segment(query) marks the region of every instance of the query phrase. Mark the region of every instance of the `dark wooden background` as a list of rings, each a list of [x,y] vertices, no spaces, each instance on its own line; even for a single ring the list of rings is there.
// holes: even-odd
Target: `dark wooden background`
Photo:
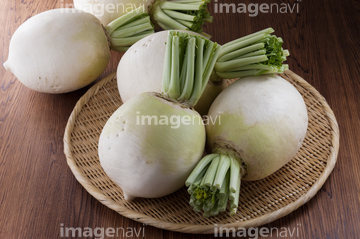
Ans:
[[[288,60],[290,69],[308,81],[325,97],[334,111],[340,127],[341,139],[338,161],[333,172],[317,195],[306,204],[289,215],[265,226],[269,228],[274,227],[284,227],[298,231],[298,238],[360,238],[360,153],[359,149],[360,137],[360,123],[359,119],[360,105],[360,73],[359,69],[360,47],[360,2],[356,0],[337,1],[331,0],[304,0],[300,1],[280,1],[292,4],[299,4],[299,13],[261,13],[256,17],[240,13],[214,13],[214,23],[206,25],[206,31],[213,36],[212,40],[223,43],[267,27],[274,27],[276,34],[284,39],[284,46],[290,50],[291,56]],[[67,227],[104,227],[145,228],[145,238],[153,239],[168,238],[213,238],[209,235],[189,235],[162,230],[127,219],[104,206],[86,192],[76,180],[67,165],[63,150],[63,134],[69,116],[76,102],[86,91],[89,87],[72,93],[57,95],[42,94],[27,89],[11,74],[0,66],[0,238],[14,239],[36,238],[41,239],[60,238],[61,223]],[[2,64],[7,59],[9,42],[16,28],[28,18],[45,10],[59,7],[72,1],[36,0],[2,0],[0,4],[0,22],[1,36],[0,43]],[[112,60],[103,76],[115,71],[121,54],[114,52]],[[278,1],[245,0],[244,3],[274,3]],[[214,2],[209,9],[214,12]],[[219,4],[227,0],[218,0]],[[227,2],[239,3],[237,0]]]

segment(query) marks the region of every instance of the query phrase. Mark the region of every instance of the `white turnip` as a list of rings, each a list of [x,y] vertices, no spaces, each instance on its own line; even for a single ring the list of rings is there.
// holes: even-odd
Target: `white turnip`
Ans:
[[[279,76],[264,75],[262,76],[248,77],[240,79],[221,92],[210,108],[208,117],[215,120],[211,121],[206,125],[207,141],[207,146],[210,153],[200,161],[186,182],[191,197],[190,204],[198,211],[204,210],[205,216],[215,215],[225,210],[228,198],[230,199],[231,214],[236,213],[239,197],[241,180],[259,180],[272,174],[283,166],[293,158],[302,144],[307,130],[308,120],[306,105],[302,97],[295,87]]]
[[[110,49],[121,51],[125,50],[132,44],[138,40],[154,32],[153,27],[147,14],[135,10],[117,19],[105,27],[100,22],[97,18],[90,14],[76,9],[53,9],[39,14],[32,17],[23,23],[15,32],[10,41],[8,60],[4,63],[4,67],[15,75],[23,84],[29,88],[40,92],[51,93],[63,93],[73,91],[81,88],[93,82],[105,69],[108,64],[110,57]]]
[[[220,50],[218,45],[204,38],[191,36],[185,33],[170,31],[168,36],[164,67],[161,94],[146,92],[133,97],[122,105],[109,119],[103,129],[99,141],[99,157],[101,165],[106,173],[123,191],[126,200],[131,200],[137,197],[152,198],[168,195],[182,187],[191,171],[201,158],[204,152],[206,138],[204,125],[201,116],[191,108],[199,99],[206,85]]]
[[[235,40],[224,45],[221,51],[213,72],[204,93],[195,108],[199,113],[203,115],[207,114],[211,104],[216,97],[225,87],[225,83],[222,79],[230,79],[254,75],[268,74],[282,72],[288,67],[282,63],[286,60],[288,52],[282,49],[282,40],[272,35],[273,29],[269,28]],[[118,87],[122,100],[125,102],[136,95],[145,92],[161,92],[161,78],[165,55],[164,56],[168,31],[161,31],[143,38],[132,46],[124,55],[119,63],[117,71]]]

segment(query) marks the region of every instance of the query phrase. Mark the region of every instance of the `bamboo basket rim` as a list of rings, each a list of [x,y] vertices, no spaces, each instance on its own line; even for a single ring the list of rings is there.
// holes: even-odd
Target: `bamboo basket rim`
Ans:
[[[72,112],[67,123],[64,135],[64,153],[66,157],[67,163],[78,182],[95,198],[107,207],[128,218],[157,228],[185,233],[206,234],[214,234],[214,225],[198,225],[178,223],[174,223],[154,218],[127,208],[118,204],[109,197],[103,194],[101,190],[93,185],[77,164],[72,152],[72,147],[71,142],[72,134],[77,117],[83,108],[89,101],[92,96],[97,94],[102,87],[117,76],[114,72],[94,85],[79,99]],[[319,191],[331,173],[336,163],[339,149],[339,128],[334,113],[323,96],[318,91],[302,78],[288,69],[284,74],[279,74],[284,78],[291,78],[298,84],[305,89],[320,102],[324,110],[326,119],[328,120],[331,128],[331,141],[330,154],[326,162],[327,164],[324,170],[320,175],[318,179],[311,187],[308,191],[294,202],[272,212],[249,220],[238,222],[220,224],[216,224],[217,227],[226,228],[243,228],[258,227],[276,220],[287,215],[306,203]]]

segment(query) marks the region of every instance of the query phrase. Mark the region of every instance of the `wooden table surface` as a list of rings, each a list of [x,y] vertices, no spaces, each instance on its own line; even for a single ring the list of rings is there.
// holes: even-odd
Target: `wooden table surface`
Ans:
[[[360,105],[360,46],[360,2],[355,0],[339,1],[318,0],[314,1],[307,0],[297,1],[280,1],[296,8],[292,14],[289,7],[287,13],[260,13],[255,17],[250,13],[213,13],[214,23],[206,25],[206,31],[214,37],[211,39],[221,44],[239,37],[270,26],[276,30],[276,34],[284,38],[284,47],[290,50],[291,56],[287,59],[290,69],[308,81],[325,97],[336,115],[339,124],[341,138],[338,160],[334,170],[322,188],[312,200],[289,215],[265,226],[296,230],[296,235],[279,235],[279,238],[360,238],[360,123],[359,119]],[[162,230],[130,220],[105,207],[89,194],[77,181],[67,165],[63,150],[63,138],[65,126],[72,110],[77,101],[89,87],[68,94],[56,95],[43,94],[27,89],[11,74],[0,66],[0,238],[14,239],[23,238],[60,238],[62,227],[118,228],[116,227],[143,229],[139,237],[128,234],[129,238],[138,238],[143,237],[151,239],[168,238],[213,238],[209,235],[191,235]],[[16,29],[28,18],[46,10],[60,7],[65,4],[71,4],[71,0],[62,1],[48,0],[2,0],[0,5],[1,45],[1,63],[6,62],[10,39]],[[102,77],[116,70],[121,54],[113,52],[111,62]],[[278,1],[255,1],[241,1],[246,4],[255,3],[275,3]],[[217,4],[224,3],[240,3],[236,1],[217,0]],[[210,11],[215,12],[216,1],[210,4]]]

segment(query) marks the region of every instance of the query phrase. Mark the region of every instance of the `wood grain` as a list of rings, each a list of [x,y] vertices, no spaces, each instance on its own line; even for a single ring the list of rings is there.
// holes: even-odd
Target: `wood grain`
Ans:
[[[288,62],[290,69],[308,81],[325,97],[335,113],[339,124],[341,137],[339,157],[334,170],[322,189],[312,200],[291,214],[264,227],[296,229],[298,238],[357,238],[360,234],[360,153],[359,149],[360,135],[360,97],[359,43],[360,35],[360,3],[354,0],[344,1],[299,1],[299,13],[259,13],[256,18],[244,13],[214,13],[214,23],[206,25],[206,31],[213,36],[212,40],[222,43],[270,26],[276,30],[276,34],[284,39],[284,46],[292,52]],[[61,225],[67,227],[94,228],[101,227],[145,229],[144,237],[149,239],[168,238],[213,238],[208,235],[189,235],[162,230],[138,223],[123,217],[104,206],[86,192],[76,180],[67,166],[63,150],[63,134],[68,117],[77,101],[89,87],[68,94],[56,95],[41,94],[27,89],[11,74],[0,66],[0,238],[61,238]],[[60,1],[42,0],[35,1],[3,0],[0,6],[1,37],[0,42],[2,63],[6,61],[10,39],[17,27],[28,18],[42,11],[71,4],[71,0]],[[100,78],[116,70],[117,65],[122,54],[112,52],[112,59],[108,67]],[[244,0],[244,4],[257,3],[276,3],[276,1]],[[239,3],[234,0],[218,0],[218,3]],[[211,3],[210,10],[214,12],[215,3]],[[282,1],[289,4],[298,3],[294,1]],[[121,234],[118,238],[127,238]],[[297,238],[288,236],[283,238]],[[134,236],[128,238],[140,238]]]

